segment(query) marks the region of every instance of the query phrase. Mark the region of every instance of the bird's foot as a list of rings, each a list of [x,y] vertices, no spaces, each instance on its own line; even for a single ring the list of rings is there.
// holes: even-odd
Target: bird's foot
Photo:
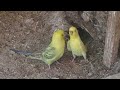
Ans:
[[[74,58],[73,57],[72,62],[74,62]]]
[[[62,64],[60,62],[56,61],[57,64]]]
[[[73,63],[76,57],[74,54],[73,57],[72,61]]]
[[[64,65],[58,61],[56,61],[57,64],[62,65]]]
[[[49,67],[48,70],[52,69],[51,68],[50,65],[47,66]]]

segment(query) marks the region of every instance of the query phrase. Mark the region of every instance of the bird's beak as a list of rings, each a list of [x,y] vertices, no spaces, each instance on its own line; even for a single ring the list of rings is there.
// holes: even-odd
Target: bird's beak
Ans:
[[[73,31],[69,31],[70,35],[73,35]]]

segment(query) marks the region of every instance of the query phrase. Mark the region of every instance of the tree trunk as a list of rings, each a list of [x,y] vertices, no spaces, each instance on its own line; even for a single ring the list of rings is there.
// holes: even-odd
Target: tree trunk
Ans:
[[[104,65],[108,67],[109,69],[111,65],[116,61],[118,50],[119,45],[120,33],[120,12],[118,11],[110,11],[108,17],[107,25],[106,36],[105,43],[104,52],[103,61]]]

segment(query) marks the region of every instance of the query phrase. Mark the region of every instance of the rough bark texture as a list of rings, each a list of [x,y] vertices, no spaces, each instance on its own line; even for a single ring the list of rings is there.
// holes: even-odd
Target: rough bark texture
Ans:
[[[104,65],[108,67],[109,69],[113,62],[114,63],[116,60],[118,51],[120,35],[120,12],[114,11],[110,11],[109,14],[108,18],[107,27],[108,27],[106,31],[106,36],[105,43],[104,54],[103,61]]]

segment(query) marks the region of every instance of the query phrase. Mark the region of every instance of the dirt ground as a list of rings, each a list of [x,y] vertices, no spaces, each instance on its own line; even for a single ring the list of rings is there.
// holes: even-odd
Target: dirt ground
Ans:
[[[0,78],[3,79],[24,79],[22,78],[29,79],[98,79],[106,77],[120,72],[117,64],[110,69],[106,68],[102,63],[104,46],[104,34],[99,35],[99,32],[106,32],[104,31],[99,31],[99,29],[97,35],[98,33],[99,40],[97,39],[93,39],[86,31],[81,29],[80,34],[81,37],[83,41],[87,46],[88,50],[87,55],[88,60],[92,63],[93,67],[91,67],[91,64],[83,59],[83,57],[77,57],[73,63],[72,61],[72,54],[65,49],[65,51],[64,55],[59,61],[54,63],[51,65],[51,69],[49,69],[47,65],[41,61],[37,60],[29,59],[23,56],[17,54],[9,50],[14,48],[14,49],[33,52],[40,52],[44,51],[44,50],[50,42],[53,31],[58,28],[61,28],[67,31],[68,29],[72,24],[70,23],[66,20],[63,18],[65,17],[62,12],[48,11],[38,11],[40,12],[35,11],[31,12],[24,11],[13,11],[5,12],[1,11],[0,14]],[[118,60],[120,60],[120,57],[118,57]],[[67,33],[66,36],[67,38]]]

